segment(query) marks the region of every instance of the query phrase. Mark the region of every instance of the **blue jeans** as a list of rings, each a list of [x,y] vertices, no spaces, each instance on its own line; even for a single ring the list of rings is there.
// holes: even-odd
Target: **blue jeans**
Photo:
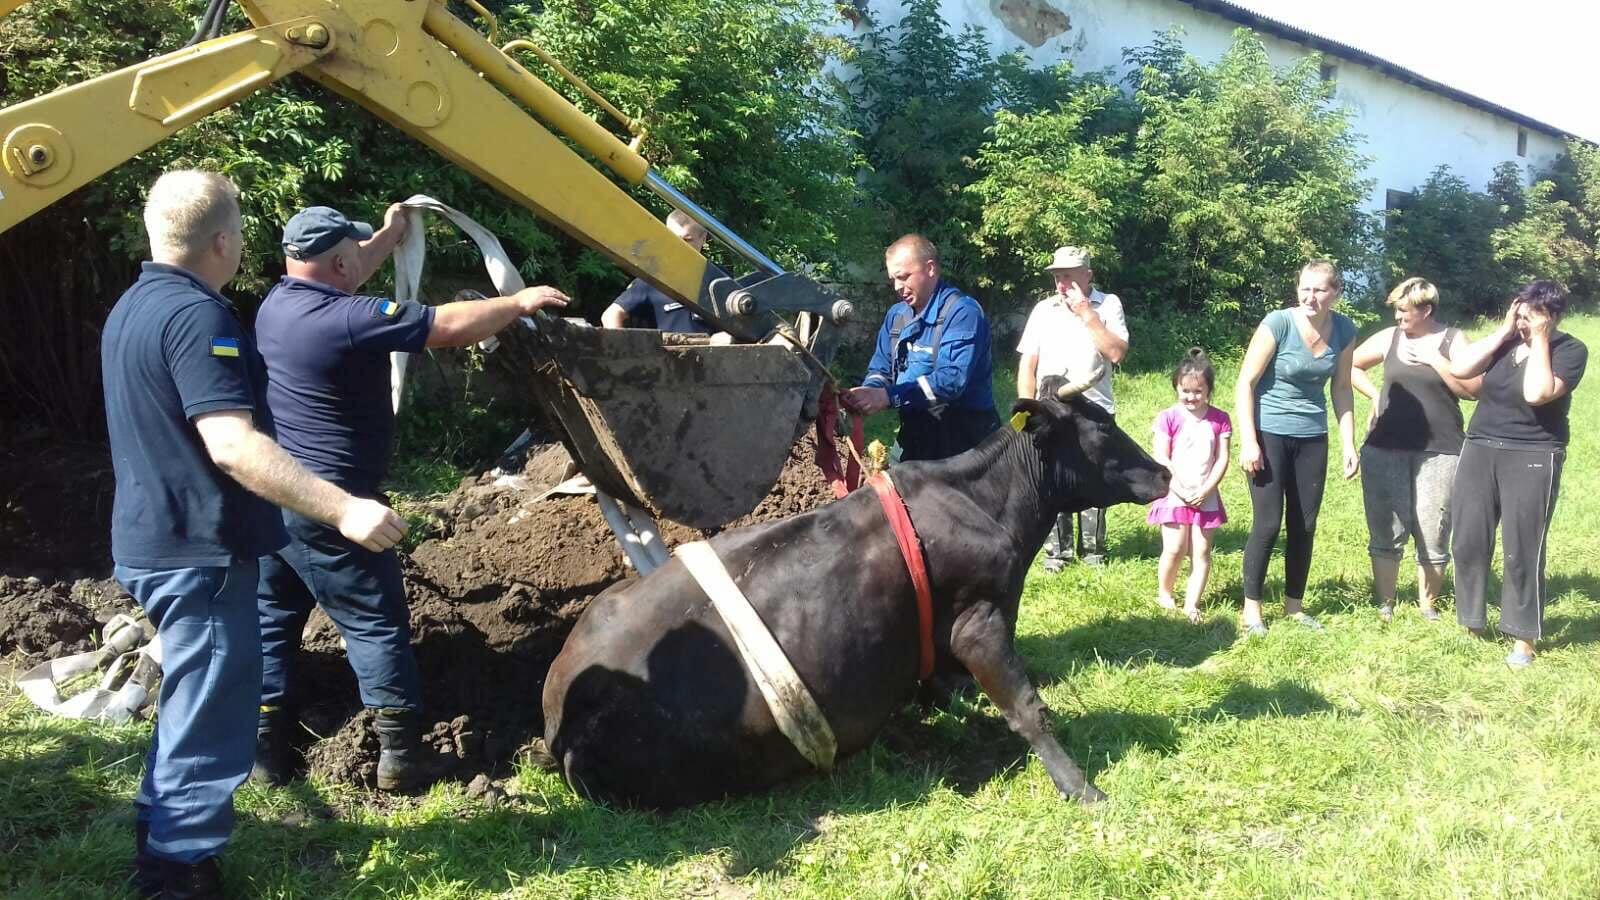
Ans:
[[[410,645],[409,617],[399,559],[393,550],[375,554],[345,539],[336,529],[286,511],[284,515],[291,542],[276,554],[262,559],[258,601],[263,666],[260,705],[279,706],[289,702],[296,688],[295,669],[306,623],[313,608],[320,605],[342,634],[351,667],[357,678],[362,702],[366,707],[421,710],[421,680]]]
[[[163,648],[159,714],[142,781],[135,800],[138,820],[149,828],[148,851],[155,856],[190,864],[218,854],[229,840],[234,820],[232,794],[248,775],[253,762],[261,667],[259,631],[253,602],[259,561],[251,559],[223,567],[150,569],[116,566],[115,578],[136,599],[156,627]]]

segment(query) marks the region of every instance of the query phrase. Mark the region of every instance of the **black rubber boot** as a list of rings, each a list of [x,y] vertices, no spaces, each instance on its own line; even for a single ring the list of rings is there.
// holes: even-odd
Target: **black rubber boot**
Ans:
[[[136,821],[136,842],[132,874],[129,881],[131,887],[140,898],[157,898],[161,895],[164,879],[164,861],[148,852],[148,824]]]
[[[221,869],[217,857],[212,856],[193,864],[163,861],[164,873],[163,887],[160,897],[164,900],[223,900]]]
[[[428,762],[428,755],[421,742],[421,721],[417,711],[401,708],[379,708],[373,722],[381,746],[376,776],[376,788],[383,791],[410,791],[424,786],[436,778],[437,774]]]
[[[271,706],[261,706],[254,763],[250,776],[251,781],[276,787],[286,785],[294,777],[288,757],[289,730],[293,723],[293,719],[283,707]]]

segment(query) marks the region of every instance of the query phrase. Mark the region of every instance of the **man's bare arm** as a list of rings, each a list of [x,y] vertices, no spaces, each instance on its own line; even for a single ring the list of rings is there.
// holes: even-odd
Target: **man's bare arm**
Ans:
[[[255,429],[250,413],[243,410],[225,410],[198,415],[194,421],[210,458],[222,471],[248,490],[274,504],[335,527],[350,540],[374,552],[390,549],[404,536],[408,526],[396,513],[374,500],[353,497],[335,485],[310,473],[270,438]]]
[[[547,286],[538,286],[524,289],[511,297],[456,301],[436,307],[432,326],[426,343],[427,347],[458,347],[470,345],[496,334],[521,316],[549,307],[565,307],[568,298],[558,290]]]

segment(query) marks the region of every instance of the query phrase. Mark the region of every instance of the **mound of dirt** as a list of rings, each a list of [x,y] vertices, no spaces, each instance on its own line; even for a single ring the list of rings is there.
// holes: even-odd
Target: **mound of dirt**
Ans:
[[[0,576],[0,655],[18,651],[28,655],[50,658],[91,649],[101,626],[117,613],[132,610],[133,603],[114,581],[82,579],[69,585],[59,582],[46,582],[34,577],[20,578]]]
[[[414,650],[424,685],[427,742],[438,754],[438,766],[447,776],[466,780],[479,773],[501,771],[543,728],[541,698],[544,676],[576,620],[594,596],[632,573],[592,496],[539,496],[564,476],[568,456],[559,444],[535,449],[519,476],[488,475],[465,482],[434,507],[439,535],[423,542],[404,561]],[[368,712],[362,711],[336,628],[319,611],[307,627],[302,673],[308,696],[302,706],[302,719],[313,734],[326,737],[306,753],[309,770],[326,780],[372,785],[378,749]],[[814,443],[809,436],[796,443],[777,484],[756,510],[729,528],[779,519],[829,503],[834,497],[813,463]],[[671,545],[703,537],[702,532],[663,522],[663,538]]]

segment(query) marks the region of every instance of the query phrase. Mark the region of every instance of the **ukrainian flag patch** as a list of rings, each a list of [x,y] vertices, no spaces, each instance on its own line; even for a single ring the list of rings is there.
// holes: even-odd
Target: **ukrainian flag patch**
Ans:
[[[210,354],[219,357],[228,357],[232,358],[240,356],[239,339],[230,337],[212,337],[210,344]]]
[[[384,301],[379,304],[378,311],[382,317],[394,317],[400,310],[400,305],[394,301]]]

